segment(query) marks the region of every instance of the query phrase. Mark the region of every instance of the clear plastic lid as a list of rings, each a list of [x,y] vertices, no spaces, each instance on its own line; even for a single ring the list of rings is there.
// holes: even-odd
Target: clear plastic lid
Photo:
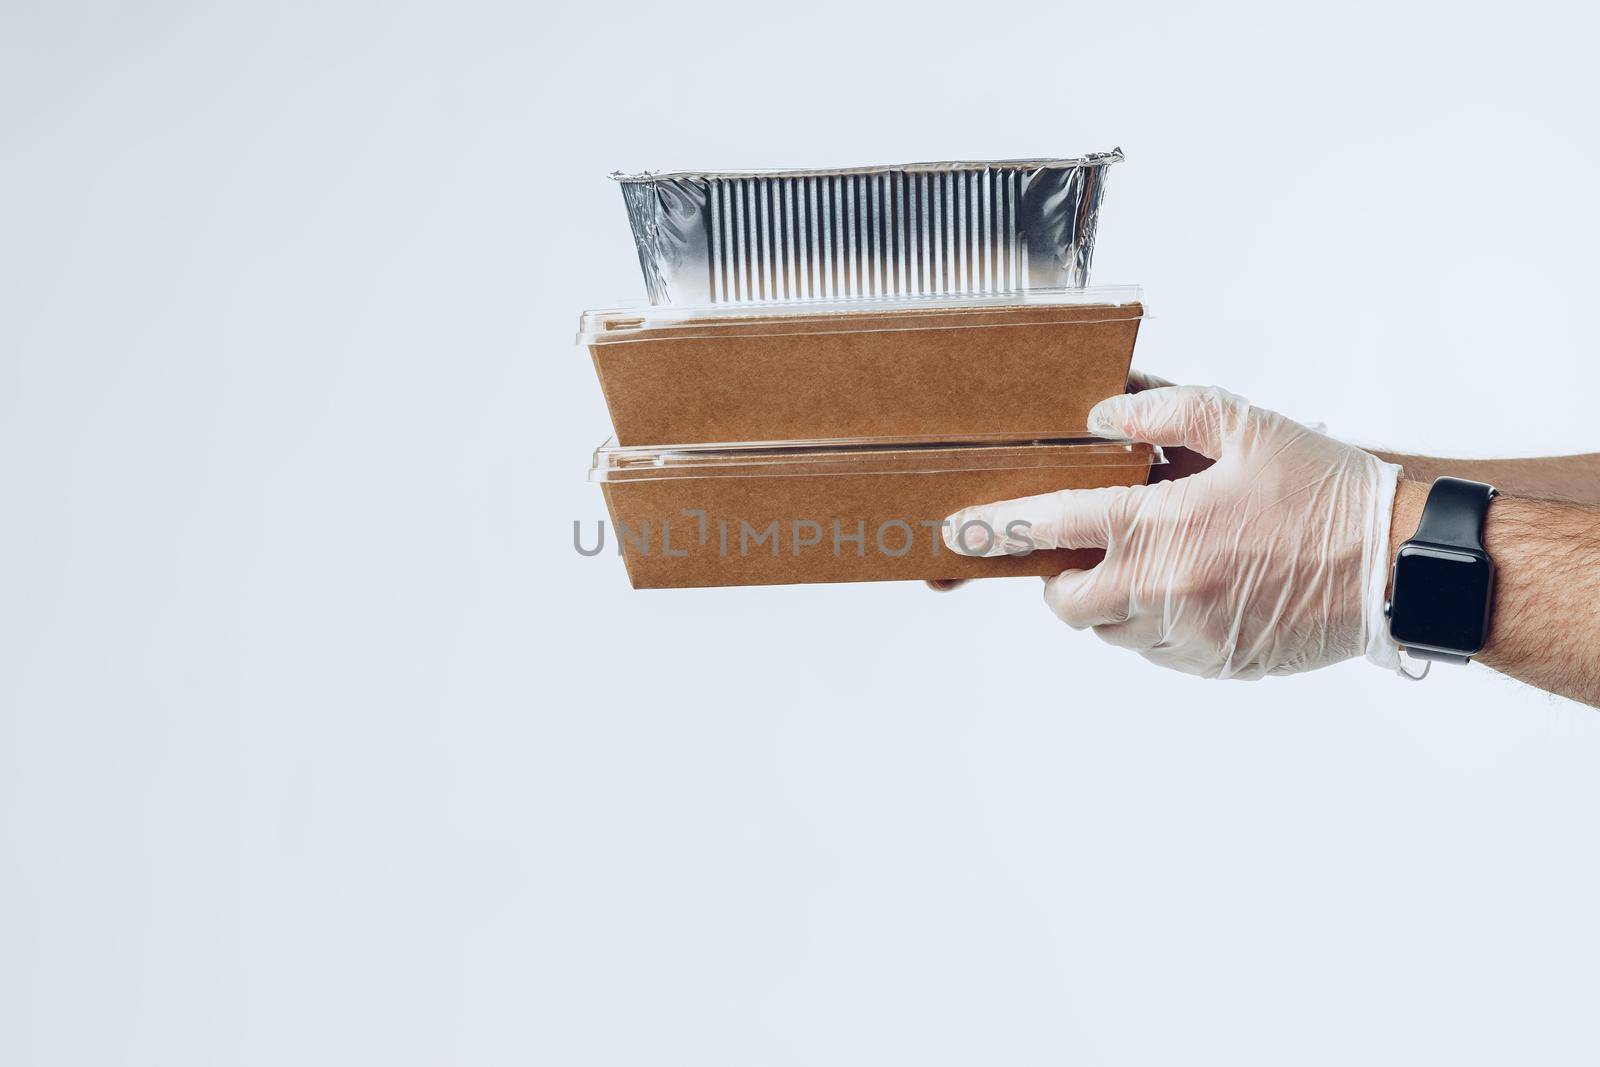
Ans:
[[[757,447],[734,447],[719,444],[669,447],[619,446],[613,437],[595,450],[588,478],[595,483],[719,477],[773,477],[900,473],[933,473],[1040,468],[1139,467],[1166,462],[1160,448],[1143,443],[1121,440],[1091,439],[920,443],[893,439],[876,439],[766,443]]]
[[[1143,291],[1137,284],[954,295],[881,297],[772,304],[710,304],[691,306],[627,305],[583,312],[576,341],[585,346],[668,336],[696,336],[711,332],[749,336],[801,332],[852,332],[969,327],[1004,318],[1006,312],[1027,311],[1029,324],[1046,324],[1054,321],[1084,323],[1143,318],[1145,314]],[[1051,319],[1049,309],[1060,309],[1060,319]]]

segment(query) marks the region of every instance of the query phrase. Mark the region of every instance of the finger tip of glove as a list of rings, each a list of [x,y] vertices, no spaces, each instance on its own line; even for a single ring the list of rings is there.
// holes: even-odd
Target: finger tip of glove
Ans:
[[[1125,436],[1122,416],[1125,405],[1125,396],[1115,396],[1099,402],[1090,411],[1087,417],[1087,431],[1101,437],[1118,437]]]
[[[943,522],[941,534],[945,547],[955,554],[966,556],[984,556],[991,539],[968,538],[966,534],[975,527],[989,528],[987,508],[966,508],[949,515]]]
[[[966,511],[958,511],[947,516],[943,521],[940,531],[940,535],[944,545],[950,551],[962,554],[957,540],[955,531],[959,529]]]

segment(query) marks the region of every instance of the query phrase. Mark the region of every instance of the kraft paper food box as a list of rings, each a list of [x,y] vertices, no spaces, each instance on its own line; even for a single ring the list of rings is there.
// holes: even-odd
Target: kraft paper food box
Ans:
[[[589,477],[603,486],[611,530],[578,538],[580,552],[622,553],[631,583],[636,588],[689,587],[1046,575],[1099,562],[1099,551],[1039,551],[1024,555],[980,558],[955,554],[944,545],[940,525],[947,516],[966,506],[1060,490],[1144,483],[1160,451],[1142,443],[1079,440],[992,444],[833,444],[755,449],[694,448],[670,450],[604,445],[596,452]],[[1005,531],[963,530],[964,542],[975,549]]]
[[[1098,401],[1123,390],[1144,309],[1137,287],[1112,289],[1046,290],[996,297],[844,302],[790,307],[637,308],[585,313],[578,338],[589,348],[620,445],[743,444],[798,440],[896,438],[938,441],[1057,439],[1084,435],[1087,412]]]

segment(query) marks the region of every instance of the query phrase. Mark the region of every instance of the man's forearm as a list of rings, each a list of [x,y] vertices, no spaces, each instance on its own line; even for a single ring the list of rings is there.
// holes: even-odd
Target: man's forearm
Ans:
[[[1503,495],[1490,505],[1484,531],[1484,545],[1496,564],[1495,597],[1489,643],[1477,659],[1488,666],[1537,687],[1600,707],[1600,506]],[[1400,544],[1414,533],[1430,486],[1413,478],[1413,467],[1405,466],[1407,478],[1397,488],[1388,554],[1391,565]],[[1457,476],[1477,477],[1457,464],[1449,472]]]
[[[1450,476],[1480,481],[1494,485],[1504,493],[1515,496],[1600,503],[1600,453],[1520,459],[1460,460],[1371,451],[1384,460],[1401,465],[1405,480],[1428,483],[1440,476]]]

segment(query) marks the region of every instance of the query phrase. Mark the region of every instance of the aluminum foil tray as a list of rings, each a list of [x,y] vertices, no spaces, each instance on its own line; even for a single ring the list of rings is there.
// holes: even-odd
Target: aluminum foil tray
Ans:
[[[733,304],[1014,292],[1037,288],[1081,287],[1087,285],[1107,166],[1125,158],[1120,149],[1076,159],[928,163],[832,170],[612,174],[622,188],[651,304]]]

